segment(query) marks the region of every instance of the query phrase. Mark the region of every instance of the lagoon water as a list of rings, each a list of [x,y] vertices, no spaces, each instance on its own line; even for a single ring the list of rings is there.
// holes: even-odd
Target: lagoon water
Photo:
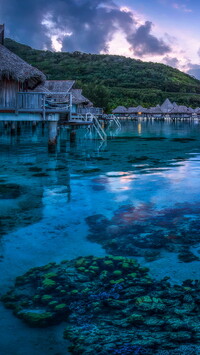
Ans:
[[[80,256],[92,255],[102,257],[108,254],[127,256],[137,258],[142,265],[149,267],[151,276],[159,280],[166,276],[170,277],[172,283],[178,284],[187,279],[199,280],[200,234],[200,124],[193,122],[167,122],[134,121],[122,123],[121,130],[114,128],[108,130],[109,138],[106,143],[91,140],[85,137],[85,129],[77,130],[77,142],[70,144],[67,129],[61,128],[56,152],[48,152],[46,127],[43,131],[40,125],[33,129],[27,125],[22,125],[20,135],[11,136],[8,128],[0,127],[0,272],[1,295],[8,291],[9,287],[13,286],[16,277],[23,274],[30,268],[44,265],[50,262],[60,262],[65,259],[70,260]],[[67,354],[67,341],[61,338],[65,324],[43,329],[31,329],[1,305],[1,336],[0,353],[7,355],[57,355]]]

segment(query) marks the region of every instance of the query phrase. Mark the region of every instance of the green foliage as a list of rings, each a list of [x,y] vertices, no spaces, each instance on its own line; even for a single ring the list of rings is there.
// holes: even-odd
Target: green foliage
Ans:
[[[8,48],[29,63],[38,68],[45,73],[48,79],[57,80],[62,79],[77,80],[77,87],[83,88],[83,94],[91,100],[97,107],[104,107],[107,112],[119,105],[130,106],[136,106],[140,104],[145,107],[160,104],[168,97],[171,101],[175,101],[179,104],[183,104],[191,106],[200,106],[200,96],[194,94],[200,94],[200,81],[178,70],[163,64],[142,61],[115,55],[105,55],[89,54],[78,52],[69,53],[67,52],[57,52],[35,50],[30,47],[15,42],[10,39],[6,39],[5,44]]]

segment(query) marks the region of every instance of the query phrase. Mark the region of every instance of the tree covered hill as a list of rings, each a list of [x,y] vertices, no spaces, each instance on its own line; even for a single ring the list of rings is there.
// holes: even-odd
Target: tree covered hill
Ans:
[[[16,42],[10,39],[5,39],[5,46],[29,63],[38,68],[45,73],[48,79],[65,79],[77,81],[77,87],[83,88],[83,92],[96,106],[100,106],[110,110],[118,105],[131,106],[136,106],[140,104],[147,107],[162,103],[167,96],[171,100],[181,104],[189,105],[195,107],[200,105],[200,81],[178,70],[163,64],[142,61],[115,55],[105,55],[89,54],[78,52],[69,53],[67,52],[56,52],[37,50],[25,45]]]

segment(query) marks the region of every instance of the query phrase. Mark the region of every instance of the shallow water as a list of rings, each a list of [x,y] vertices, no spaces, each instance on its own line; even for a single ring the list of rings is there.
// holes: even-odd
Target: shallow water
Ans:
[[[38,125],[34,130],[29,126],[24,124],[19,135],[13,136],[1,126],[0,135],[0,232],[1,237],[0,252],[0,271],[1,295],[14,283],[15,277],[22,274],[32,267],[88,255],[103,256],[109,254],[137,257],[141,263],[148,266],[153,277],[160,279],[169,275],[172,282],[179,283],[188,278],[199,279],[200,233],[199,215],[200,211],[200,124],[188,122],[144,122],[123,122],[121,131],[114,129],[108,131],[109,139],[106,143],[84,139],[85,132],[82,128],[77,131],[77,143],[69,143],[67,129],[61,129],[58,141],[57,151],[49,154],[47,146],[47,130]],[[29,328],[14,318],[10,311],[3,308],[1,314],[2,354],[22,355],[53,354],[66,354],[67,343],[61,339],[61,332],[59,327],[43,330],[42,334],[37,330]]]

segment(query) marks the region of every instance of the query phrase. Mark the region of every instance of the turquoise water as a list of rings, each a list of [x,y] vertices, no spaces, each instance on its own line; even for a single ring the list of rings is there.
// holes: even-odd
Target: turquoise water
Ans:
[[[70,260],[80,256],[92,255],[102,257],[108,254],[135,257],[143,265],[149,267],[151,276],[159,280],[166,276],[170,277],[172,283],[180,283],[187,279],[199,279],[200,233],[200,190],[199,186],[200,176],[200,124],[185,122],[154,122],[144,121],[139,123],[135,122],[123,122],[121,130],[113,129],[108,131],[109,137],[107,143],[89,140],[85,135],[85,129],[77,129],[77,142],[70,144],[68,129],[61,128],[56,152],[48,152],[47,141],[47,128],[42,129],[39,125],[34,129],[24,124],[19,135],[11,136],[8,128],[0,127],[0,233],[1,237],[0,264],[1,294],[5,293],[14,282],[15,277],[25,273],[28,269],[46,264],[53,261],[58,263],[65,259]],[[13,316],[10,310],[5,310],[2,305],[2,354],[24,355],[28,353],[32,355],[43,354],[66,354],[67,343],[62,338],[63,325],[40,330],[29,328]]]

